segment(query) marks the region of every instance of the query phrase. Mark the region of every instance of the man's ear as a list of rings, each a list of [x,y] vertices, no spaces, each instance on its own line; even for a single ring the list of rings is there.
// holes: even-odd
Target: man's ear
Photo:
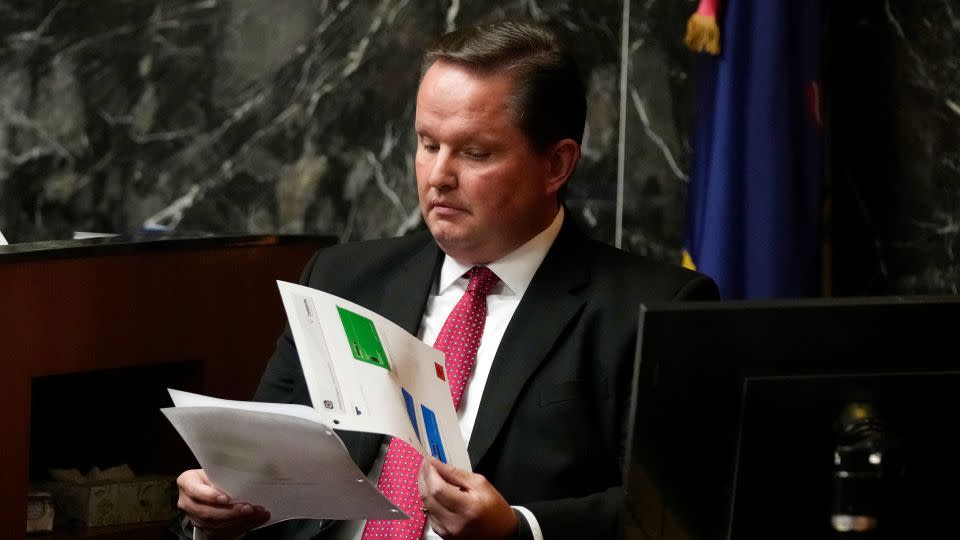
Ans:
[[[548,151],[547,158],[548,172],[546,186],[547,194],[556,194],[571,176],[580,157],[580,145],[571,139],[563,139],[554,144]]]

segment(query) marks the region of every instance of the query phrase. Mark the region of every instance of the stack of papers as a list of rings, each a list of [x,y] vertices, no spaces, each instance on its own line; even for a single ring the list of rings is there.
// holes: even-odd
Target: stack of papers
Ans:
[[[376,313],[338,297],[300,285],[277,282],[297,348],[313,407],[300,405],[231,401],[173,390],[169,390],[175,406],[162,410],[188,445],[212,482],[235,500],[263,506],[271,513],[270,523],[293,518],[352,519],[402,519],[407,517],[383,496],[355,464],[334,429],[384,434],[402,439],[421,452],[462,469],[472,470],[450,395],[443,355]]]

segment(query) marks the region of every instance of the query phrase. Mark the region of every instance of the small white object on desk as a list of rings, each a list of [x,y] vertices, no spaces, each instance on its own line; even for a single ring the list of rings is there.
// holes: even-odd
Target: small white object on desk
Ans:
[[[3,235],[1,231],[0,234],[0,245],[7,245],[8,243],[4,236]]]
[[[75,231],[73,234],[73,240],[81,240],[95,238],[110,238],[118,236],[118,234],[112,233],[93,232],[83,231]]]

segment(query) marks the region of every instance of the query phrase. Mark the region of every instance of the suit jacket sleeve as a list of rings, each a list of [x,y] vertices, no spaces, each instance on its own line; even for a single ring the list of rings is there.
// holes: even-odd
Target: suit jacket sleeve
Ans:
[[[263,402],[292,403],[311,405],[299,358],[288,322],[277,342],[276,348],[268,363],[252,400]],[[308,285],[313,271],[322,252],[315,253],[306,266],[299,281],[300,285]]]

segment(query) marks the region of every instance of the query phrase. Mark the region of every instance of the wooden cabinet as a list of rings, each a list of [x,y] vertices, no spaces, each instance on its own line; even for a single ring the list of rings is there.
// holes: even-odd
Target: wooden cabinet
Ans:
[[[98,374],[126,373],[147,389],[142,394],[155,396],[173,379],[191,387],[187,389],[229,399],[249,399],[285,321],[275,280],[296,281],[312,253],[334,242],[333,238],[314,236],[248,236],[227,238],[151,239],[142,241],[102,240],[0,247],[0,364],[3,370],[0,409],[0,424],[4,429],[4,467],[7,474],[0,487],[0,530],[7,534],[25,530],[26,503],[31,459],[52,459],[31,454],[31,404],[43,399],[44,416],[76,412],[84,391],[49,391],[51,381],[69,387],[72,374],[78,383],[96,390]],[[128,421],[129,431],[115,430],[133,452],[153,453],[155,465],[172,473],[191,458],[171,427],[158,422],[159,411],[155,417]],[[76,430],[58,430],[34,425],[34,446],[69,451],[71,444],[82,450],[86,443]],[[129,391],[97,415],[131,409]],[[54,535],[58,538],[86,538],[110,532],[92,530]],[[147,528],[144,538],[160,537],[158,531]],[[156,373],[181,373],[172,379]],[[178,447],[168,453],[164,445]],[[92,424],[104,419],[88,418]]]

